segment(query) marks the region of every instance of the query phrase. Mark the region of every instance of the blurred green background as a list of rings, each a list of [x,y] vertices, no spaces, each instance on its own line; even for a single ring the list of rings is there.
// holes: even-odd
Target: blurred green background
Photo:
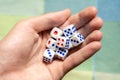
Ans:
[[[89,6],[96,6],[98,9],[98,16],[99,16],[104,20],[104,24],[102,29],[103,35],[103,41],[102,39],[103,46],[101,50],[98,53],[88,60],[81,65],[77,67],[68,73],[63,79],[64,80],[71,80],[69,79],[76,80],[116,80],[120,80],[120,68],[119,70],[120,62],[120,58],[119,60],[120,54],[120,47],[119,43],[120,39],[119,32],[120,34],[120,0],[78,0],[55,0],[57,1],[51,0],[0,0],[0,38],[1,40],[16,23],[17,22],[23,19],[34,16],[38,16],[43,14],[45,13],[57,11],[62,10],[67,8],[71,9],[72,13],[73,14],[74,14]]]

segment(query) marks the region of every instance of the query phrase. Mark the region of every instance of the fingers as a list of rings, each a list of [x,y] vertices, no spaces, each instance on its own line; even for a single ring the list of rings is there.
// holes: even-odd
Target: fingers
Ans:
[[[98,30],[93,31],[90,35],[88,35],[82,44],[82,47],[94,41],[100,41],[102,38],[102,32]]]
[[[63,64],[64,64],[64,68],[65,72],[68,71],[77,66],[84,61],[90,57],[101,48],[101,44],[100,40],[102,39],[102,33],[100,30],[96,30],[94,31],[89,35],[88,35],[83,43],[80,47],[79,46],[75,48],[77,49],[76,52],[73,53],[68,56],[65,60]],[[80,49],[81,46],[83,48]],[[70,54],[72,52],[71,50]]]
[[[77,28],[79,28],[85,25],[96,16],[97,12],[97,9],[94,7],[89,7],[85,9],[77,14],[70,17],[65,23],[66,24],[63,24],[61,28],[63,28],[68,25],[70,24],[74,24]]]
[[[101,43],[98,41],[94,41],[90,43],[84,47],[73,54],[72,54],[66,58],[64,62],[63,61],[63,65],[65,73],[77,66],[86,60],[98,51],[101,47]]]
[[[96,30],[98,30],[102,27],[103,23],[102,19],[98,17],[95,17],[94,19],[90,21],[87,25],[79,29],[78,32],[82,33],[83,36],[86,37],[93,31]]]
[[[67,9],[59,12],[50,13],[39,17],[37,17],[33,18],[27,21],[30,22],[32,25],[33,29],[37,31],[38,32],[45,31],[43,30],[48,30],[55,26],[59,26],[65,22],[69,17],[71,13],[70,14],[70,10]]]

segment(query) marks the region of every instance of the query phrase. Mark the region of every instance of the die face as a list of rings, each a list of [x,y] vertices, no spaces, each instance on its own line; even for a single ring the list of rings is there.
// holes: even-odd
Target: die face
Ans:
[[[58,58],[64,60],[68,53],[68,50],[63,48],[60,48],[56,50],[56,54]]]
[[[81,44],[84,40],[84,38],[82,34],[78,34],[77,36],[79,39]]]
[[[52,61],[52,60],[44,56],[43,57],[43,61],[47,63],[53,62]]]
[[[63,31],[60,29],[56,27],[54,27],[50,33],[51,36],[56,39],[57,37],[63,35]]]
[[[65,47],[66,42],[66,38],[64,37],[59,36],[57,39],[57,46],[62,48]]]
[[[75,34],[72,38],[71,36],[70,40],[73,46],[77,46],[83,42],[84,40],[83,36],[80,34],[79,33]]]
[[[44,52],[43,57],[43,61],[48,62],[52,62],[53,58],[54,58],[55,52],[51,49],[46,49]]]
[[[75,46],[79,45],[79,38],[75,37],[73,37],[70,39],[73,46]]]
[[[57,41],[51,38],[49,39],[48,40],[46,44],[47,48],[54,50],[58,49],[57,48],[57,44],[56,46]]]
[[[76,27],[72,24],[68,26],[64,29],[63,28],[63,32],[65,36],[66,37],[70,38],[71,37],[77,32]]]
[[[72,48],[72,44],[70,40],[71,39],[67,39],[66,41],[65,48],[68,49]]]
[[[77,32],[75,25],[71,25],[72,29],[72,32],[75,33]]]
[[[67,39],[65,44],[65,48],[69,48],[70,41],[71,40]]]
[[[72,46],[72,44],[69,38],[63,37],[58,37],[57,40],[57,46],[61,48],[63,48],[70,49]]]

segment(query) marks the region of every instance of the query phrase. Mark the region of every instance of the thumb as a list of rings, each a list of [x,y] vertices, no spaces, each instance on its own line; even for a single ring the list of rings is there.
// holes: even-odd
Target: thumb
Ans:
[[[61,11],[57,12],[49,13],[42,16],[36,17],[30,20],[32,23],[33,24],[35,25],[32,26],[35,31],[39,32],[50,29],[55,26],[59,26],[63,24],[70,16],[70,14],[71,14],[69,9],[68,9]]]

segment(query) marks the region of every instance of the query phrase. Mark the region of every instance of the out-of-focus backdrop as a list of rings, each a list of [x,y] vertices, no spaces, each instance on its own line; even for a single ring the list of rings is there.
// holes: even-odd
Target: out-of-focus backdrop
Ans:
[[[102,29],[103,35],[103,41],[102,39],[103,46],[101,50],[95,55],[91,58],[89,59],[81,65],[77,67],[68,73],[63,79],[64,80],[120,80],[120,45],[119,40],[120,42],[120,35],[119,37],[120,31],[120,0],[0,0],[0,39],[2,39],[10,30],[15,24],[17,22],[23,19],[33,16],[37,16],[41,15],[45,13],[57,11],[62,10],[67,8],[71,9],[72,13],[73,14],[74,14],[89,6],[96,6],[98,9],[98,16],[99,16],[104,20],[104,24]]]

